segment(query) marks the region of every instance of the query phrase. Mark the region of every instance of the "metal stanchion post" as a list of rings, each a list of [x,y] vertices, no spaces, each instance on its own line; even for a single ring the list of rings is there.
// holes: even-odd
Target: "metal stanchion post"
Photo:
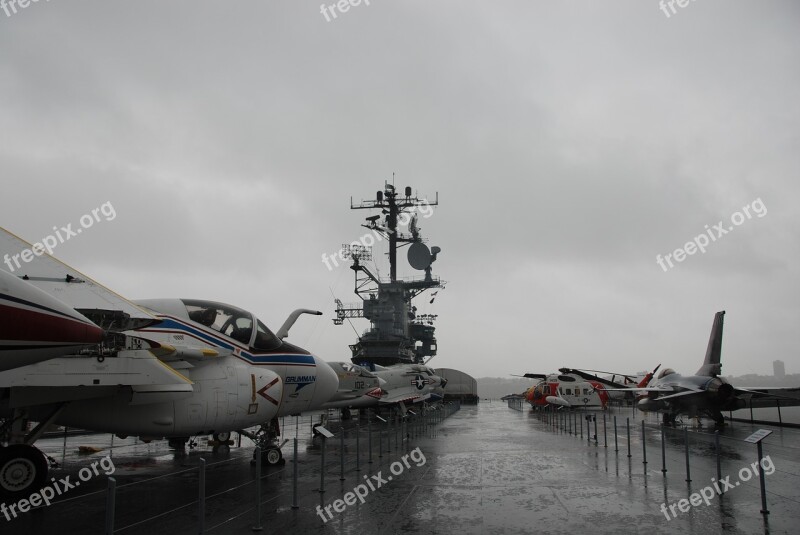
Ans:
[[[372,415],[370,409],[368,412],[368,448],[369,452],[368,457],[368,464],[372,464],[373,460],[372,442],[371,419]]]
[[[320,485],[319,492],[324,494],[325,490],[325,458],[326,442],[326,438],[324,435],[320,435],[321,437],[321,454],[320,477]]]
[[[720,445],[719,430],[715,430],[715,447],[716,457],[717,479],[718,481],[721,480],[721,468]]]
[[[340,481],[345,481],[344,472],[344,449],[345,451],[344,442],[344,438],[345,432],[342,424],[340,431]]]
[[[604,439],[604,447],[608,449],[607,432],[606,414],[604,413],[603,413],[603,419]]]
[[[597,446],[598,442],[598,438],[597,423],[596,415],[593,415],[594,431],[594,435],[595,443]]]
[[[252,529],[254,531],[260,531],[263,529],[261,523],[261,486],[262,464],[261,448],[257,446],[255,450],[256,462],[256,522]]]
[[[760,483],[761,499],[762,507],[760,511],[764,515],[770,514],[767,508],[766,496],[765,483],[765,477],[763,469],[763,453],[762,442],[759,440],[757,444],[758,461],[760,465],[759,475]]]
[[[627,442],[627,448],[628,452],[627,457],[632,457],[631,453],[630,432],[630,426],[629,417],[626,417]]]
[[[68,433],[68,427],[64,426],[64,435],[62,453],[62,466],[65,462],[65,458],[67,441]]]
[[[689,443],[688,428],[684,427],[685,452],[686,470],[686,482],[691,482],[690,473],[689,449]]]
[[[614,423],[614,432],[615,450],[618,454],[618,445],[617,424],[617,419],[616,414],[613,419]]]
[[[108,482],[106,502],[106,512],[105,535],[113,535],[115,519],[115,503],[116,481],[114,477],[108,477]]]
[[[646,447],[646,440],[645,421],[643,420],[642,419],[641,424],[642,443],[643,457],[643,464],[645,465],[647,464]]]
[[[198,514],[198,533],[202,535],[204,532],[205,510],[205,490],[206,462],[204,458],[200,458],[199,465],[199,491]]]
[[[356,472],[360,471],[360,423],[358,420],[356,423]],[[359,416],[360,419],[360,413]]]
[[[661,429],[661,440],[662,462],[662,473],[666,474],[667,470],[666,465],[666,458],[665,435],[666,427],[662,422]]]
[[[293,492],[292,509],[296,509],[299,507],[297,499],[298,479],[298,440],[296,436],[293,441],[294,453],[293,460],[294,464],[293,469]]]

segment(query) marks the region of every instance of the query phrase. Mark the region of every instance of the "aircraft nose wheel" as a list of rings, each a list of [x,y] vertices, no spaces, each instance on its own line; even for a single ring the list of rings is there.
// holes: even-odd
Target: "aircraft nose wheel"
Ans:
[[[266,452],[265,459],[269,465],[276,465],[280,463],[283,459],[281,450],[276,448],[272,448]]]
[[[281,449],[273,447],[262,451],[261,457],[262,462],[270,466],[281,465],[285,464],[285,460],[283,457]],[[251,461],[251,466],[256,464],[255,456],[254,452],[254,457]]]
[[[230,432],[221,432],[217,433],[213,433],[213,439],[219,443],[221,444],[225,444],[230,440],[231,434]]]
[[[48,471],[47,461],[43,454],[35,447],[21,444],[16,444],[0,449],[0,494],[11,497],[29,495],[42,487],[45,483]]]

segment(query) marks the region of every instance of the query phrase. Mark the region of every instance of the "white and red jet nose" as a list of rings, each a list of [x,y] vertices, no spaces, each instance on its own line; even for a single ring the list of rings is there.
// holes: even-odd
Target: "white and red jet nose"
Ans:
[[[48,359],[66,355],[83,347],[96,344],[103,340],[105,332],[85,317],[58,299],[5,271],[0,269],[0,371],[28,365]]]

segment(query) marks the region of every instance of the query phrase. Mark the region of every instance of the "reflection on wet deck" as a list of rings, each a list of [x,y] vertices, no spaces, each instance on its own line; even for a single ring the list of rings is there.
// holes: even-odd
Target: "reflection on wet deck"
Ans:
[[[762,516],[758,476],[742,482],[739,477],[756,459],[756,447],[741,440],[759,426],[736,422],[720,433],[720,471],[734,488],[682,513],[677,504],[718,480],[716,437],[711,429],[689,429],[690,482],[687,482],[683,429],[665,429],[662,461],[662,431],[655,416],[626,410],[546,417],[529,409],[512,410],[504,403],[483,401],[480,406],[465,406],[445,419],[440,414],[409,426],[347,421],[343,441],[337,422],[329,427],[337,435],[326,444],[324,492],[320,493],[321,449],[311,441],[311,417],[284,420],[286,465],[263,469],[260,522],[257,518],[255,468],[250,464],[252,445],[245,439],[240,447],[214,449],[203,443],[184,454],[175,454],[162,442],[145,444],[115,439],[112,450],[110,436],[69,437],[65,455],[62,439],[47,439],[40,444],[47,453],[63,464],[52,477],[75,476],[81,468],[112,451],[117,485],[114,527],[116,533],[198,533],[198,492],[200,459],[206,460],[204,531],[211,533],[247,533],[259,522],[267,533],[572,533],[590,528],[596,533],[793,533],[800,518],[800,502],[796,490],[800,481],[800,431],[778,428],[765,440],[764,451],[774,465],[774,472],[765,477],[769,515]],[[56,502],[8,522],[1,516],[2,533],[101,533],[105,520],[107,478],[99,475],[61,497]],[[354,501],[347,495],[369,478],[374,484],[362,501]],[[293,509],[293,441],[297,430],[297,509]],[[402,464],[403,457],[416,448],[426,461]],[[85,457],[74,453],[83,444],[103,449]],[[630,458],[628,454],[628,423],[630,427]]]

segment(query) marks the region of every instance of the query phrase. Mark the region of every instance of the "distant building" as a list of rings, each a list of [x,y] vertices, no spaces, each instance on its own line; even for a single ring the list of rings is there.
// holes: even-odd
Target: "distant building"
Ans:
[[[458,400],[463,403],[474,404],[478,403],[477,382],[474,378],[463,372],[454,369],[436,368],[436,374],[448,381],[444,390],[444,396],[445,400]]]
[[[779,360],[775,360],[773,363],[773,375],[778,378],[785,378],[785,366],[783,361]]]

